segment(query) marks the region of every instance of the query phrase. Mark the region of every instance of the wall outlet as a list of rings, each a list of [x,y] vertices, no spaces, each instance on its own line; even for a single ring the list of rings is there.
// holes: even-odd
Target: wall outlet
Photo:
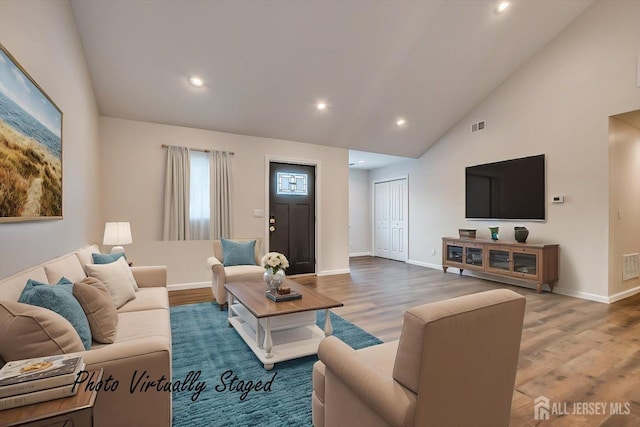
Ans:
[[[436,254],[436,249],[432,249],[432,256],[435,256]]]
[[[263,218],[264,216],[264,210],[260,209],[254,209],[254,212],[253,217],[256,218]]]

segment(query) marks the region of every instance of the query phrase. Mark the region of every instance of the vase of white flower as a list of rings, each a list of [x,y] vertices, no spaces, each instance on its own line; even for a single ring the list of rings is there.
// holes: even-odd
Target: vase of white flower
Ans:
[[[261,263],[265,271],[263,278],[267,288],[270,293],[275,295],[278,289],[281,285],[285,277],[285,269],[289,267],[289,263],[287,259],[283,254],[276,252],[270,252],[263,257]]]

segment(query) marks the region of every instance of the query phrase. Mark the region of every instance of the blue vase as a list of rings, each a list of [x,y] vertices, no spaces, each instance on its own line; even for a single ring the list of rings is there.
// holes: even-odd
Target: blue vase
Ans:
[[[491,233],[491,239],[494,240],[498,240],[498,237],[499,227],[489,227],[489,229]]]

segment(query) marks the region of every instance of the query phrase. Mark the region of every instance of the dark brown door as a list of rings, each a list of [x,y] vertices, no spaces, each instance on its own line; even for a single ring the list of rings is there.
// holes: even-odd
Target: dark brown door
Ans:
[[[270,166],[270,188],[269,221],[270,232],[269,251],[283,253],[289,261],[290,265],[287,275],[315,272],[315,166],[276,163],[272,162]]]

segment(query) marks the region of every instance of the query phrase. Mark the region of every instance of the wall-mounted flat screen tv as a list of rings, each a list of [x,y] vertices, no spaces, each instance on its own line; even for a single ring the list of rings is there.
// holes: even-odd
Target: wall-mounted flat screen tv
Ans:
[[[534,156],[466,167],[466,202],[465,207],[467,219],[500,219],[523,220],[545,220],[545,187],[545,155]]]

